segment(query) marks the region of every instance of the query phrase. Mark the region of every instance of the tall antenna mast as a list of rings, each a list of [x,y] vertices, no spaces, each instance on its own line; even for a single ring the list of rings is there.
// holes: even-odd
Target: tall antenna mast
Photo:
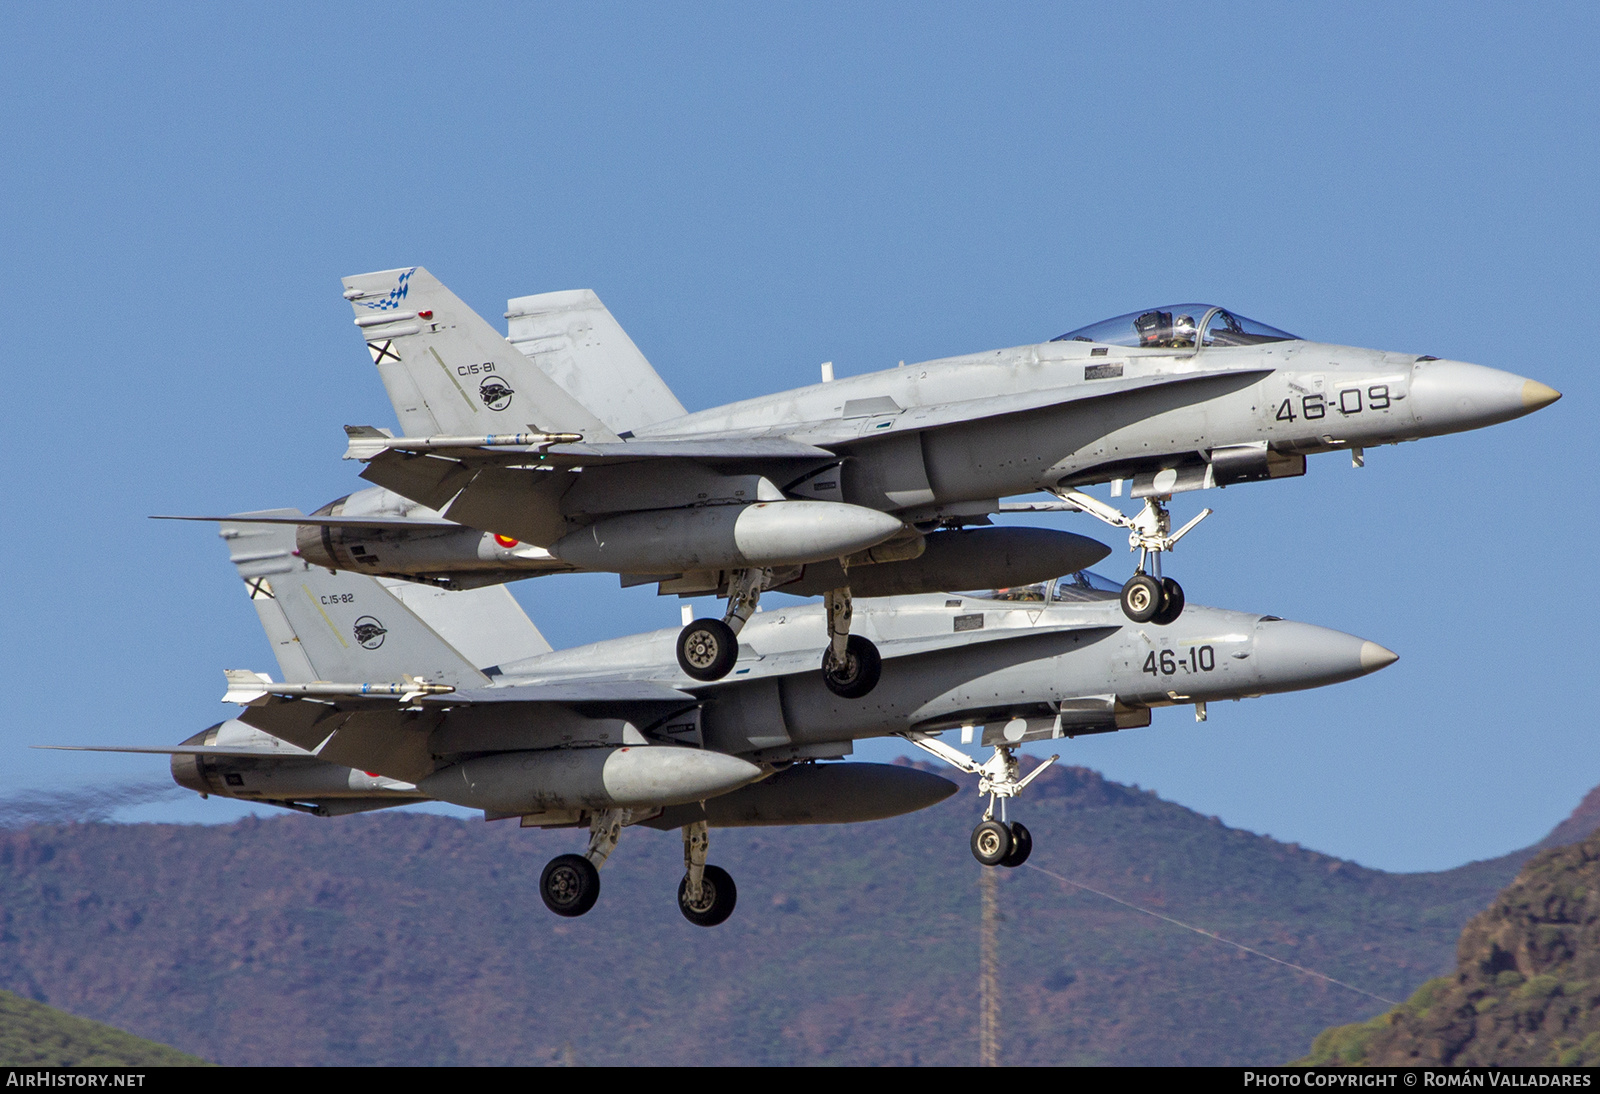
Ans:
[[[980,938],[980,997],[979,1066],[999,1067],[1000,1005],[998,978],[998,928],[997,885],[994,868],[981,868],[980,881],[982,912]]]

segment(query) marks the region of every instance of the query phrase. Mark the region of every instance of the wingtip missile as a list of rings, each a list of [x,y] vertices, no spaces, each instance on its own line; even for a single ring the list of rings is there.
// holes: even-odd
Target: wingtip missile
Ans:
[[[270,695],[299,698],[398,698],[405,703],[426,696],[454,693],[455,688],[451,685],[429,683],[419,677],[404,675],[402,682],[368,683],[340,683],[321,681],[302,683],[274,683],[268,675],[246,670],[224,670],[228,687],[222,702],[247,706]]]

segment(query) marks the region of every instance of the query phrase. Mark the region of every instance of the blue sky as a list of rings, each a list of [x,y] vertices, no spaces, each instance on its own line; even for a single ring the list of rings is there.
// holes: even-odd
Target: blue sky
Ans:
[[[1238,825],[1388,869],[1442,868],[1537,840],[1600,780],[1594,716],[1593,561],[1597,210],[1596,12],[1591,6],[1391,5],[519,5],[14,6],[1,47],[0,276],[8,318],[6,386],[22,417],[1,432],[6,471],[0,795],[125,788],[165,777],[161,760],[28,752],[43,741],[169,744],[223,717],[221,669],[275,665],[210,528],[146,521],[147,514],[319,505],[361,485],[341,455],[343,424],[393,421],[339,292],[340,275],[422,263],[489,317],[512,295],[593,287],[690,409],[812,382],[825,359],[843,375],[1042,338],[1157,301],[1208,299],[1310,338],[1474,361],[1544,380],[1567,397],[1534,417],[1475,433],[1371,452],[1360,472],[1339,456],[1314,457],[1304,479],[1179,498],[1174,515],[1218,509],[1168,562],[1194,602],[1269,612],[1358,633],[1399,651],[1401,662],[1373,677],[1326,690],[1217,707],[1202,727],[1184,710],[1159,712],[1151,728],[1068,743],[1064,756]],[[515,591],[558,645],[675,624],[678,603],[598,577],[523,582]],[[122,811],[125,819],[229,820],[231,804],[177,798]],[[1114,541],[1082,517],[1046,522]],[[1130,567],[1120,550],[1100,568],[1121,578]]]

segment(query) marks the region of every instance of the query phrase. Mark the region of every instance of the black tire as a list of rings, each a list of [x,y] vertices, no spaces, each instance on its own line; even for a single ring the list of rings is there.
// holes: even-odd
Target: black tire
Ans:
[[[695,680],[709,681],[720,679],[730,672],[738,658],[738,640],[731,627],[720,620],[708,618],[693,621],[682,629],[676,644],[677,659],[683,671]]]
[[[678,903],[683,914],[690,922],[703,927],[717,926],[727,920],[733,911],[737,901],[737,889],[730,875],[722,868],[709,864],[704,867],[701,889],[702,898],[699,904],[691,906],[686,899],[688,875],[681,880],[678,892]]]
[[[1029,830],[1022,823],[1018,822],[1010,825],[1010,832],[1012,839],[1012,850],[1001,860],[1000,865],[1009,868],[1017,868],[1027,861],[1032,849],[1033,843]]]
[[[1157,615],[1164,603],[1162,584],[1149,575],[1140,573],[1133,576],[1122,588],[1121,603],[1125,616],[1134,622],[1141,623],[1150,621]]]
[[[1152,618],[1157,625],[1167,625],[1176,621],[1184,610],[1185,598],[1181,585],[1172,578],[1163,578],[1161,584],[1163,596],[1161,610]]]
[[[822,671],[826,686],[835,694],[844,698],[860,698],[871,692],[880,680],[882,668],[881,656],[874,643],[862,636],[853,634],[847,638],[846,662],[842,669],[835,665],[831,645],[823,652]]]
[[[980,822],[974,829],[971,838],[971,849],[974,856],[984,866],[994,866],[1002,864],[1013,848],[1013,838],[1010,830],[1002,823],[992,820]]]
[[[564,917],[575,917],[583,915],[592,908],[598,899],[600,884],[598,870],[585,856],[576,854],[563,854],[551,860],[543,870],[540,881],[540,895],[549,910]]]

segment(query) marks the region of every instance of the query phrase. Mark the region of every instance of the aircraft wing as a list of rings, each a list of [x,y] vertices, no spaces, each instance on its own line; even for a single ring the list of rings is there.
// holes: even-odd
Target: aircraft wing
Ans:
[[[1214,389],[1235,390],[1269,374],[1271,369],[1247,368],[1155,377],[1134,377],[902,408],[889,396],[845,401],[839,417],[723,432],[593,443],[541,441],[538,435],[516,434],[394,438],[373,427],[346,426],[349,442],[344,458],[361,460],[374,467],[426,454],[465,468],[488,466],[562,468],[663,459],[683,459],[712,464],[773,461],[812,462],[837,458],[830,448],[871,438],[871,428],[892,428],[896,432],[927,429],[1075,403],[1091,403],[1157,389],[1192,388],[1195,401],[1211,397]],[[381,473],[363,477],[388,485]]]
[[[472,688],[446,693],[402,698],[397,695],[261,695],[246,705],[238,720],[309,751],[248,751],[236,754],[290,756],[312,754],[344,715],[352,713],[378,714],[422,707],[439,708],[507,704],[554,704],[566,706],[592,703],[635,704],[640,703],[669,704],[675,707],[695,705],[700,700],[693,694],[654,680],[599,676],[589,678],[559,679],[493,688]],[[159,748],[143,750],[169,753],[194,750],[190,748]],[[214,754],[235,754],[225,749]]]
[[[1198,402],[1220,390],[1236,390],[1268,375],[1272,369],[1250,368],[1166,376],[1140,376],[904,408],[889,396],[845,401],[841,417],[714,433],[615,441],[545,443],[536,435],[505,433],[467,437],[393,437],[368,425],[346,425],[349,441],[344,457],[365,462],[372,472],[362,477],[389,487],[388,466],[433,456],[441,478],[449,466],[470,474],[476,467],[538,467],[556,469],[666,459],[687,459],[705,464],[748,464],[752,462],[816,462],[837,459],[832,448],[871,439],[863,419],[896,432],[927,429],[1074,403],[1091,403],[1149,390],[1188,387]],[[389,486],[408,496],[443,505],[465,483],[455,480],[434,499],[423,499],[415,490]],[[858,403],[871,406],[856,413]]]
[[[386,452],[421,453],[478,464],[538,465],[544,467],[570,467],[633,462],[654,459],[686,459],[704,463],[763,461],[771,460],[811,462],[835,458],[829,450],[778,436],[683,437],[654,440],[554,444],[525,442],[523,434],[412,438],[391,438],[370,427],[346,427],[349,440],[345,458],[369,461]]]

